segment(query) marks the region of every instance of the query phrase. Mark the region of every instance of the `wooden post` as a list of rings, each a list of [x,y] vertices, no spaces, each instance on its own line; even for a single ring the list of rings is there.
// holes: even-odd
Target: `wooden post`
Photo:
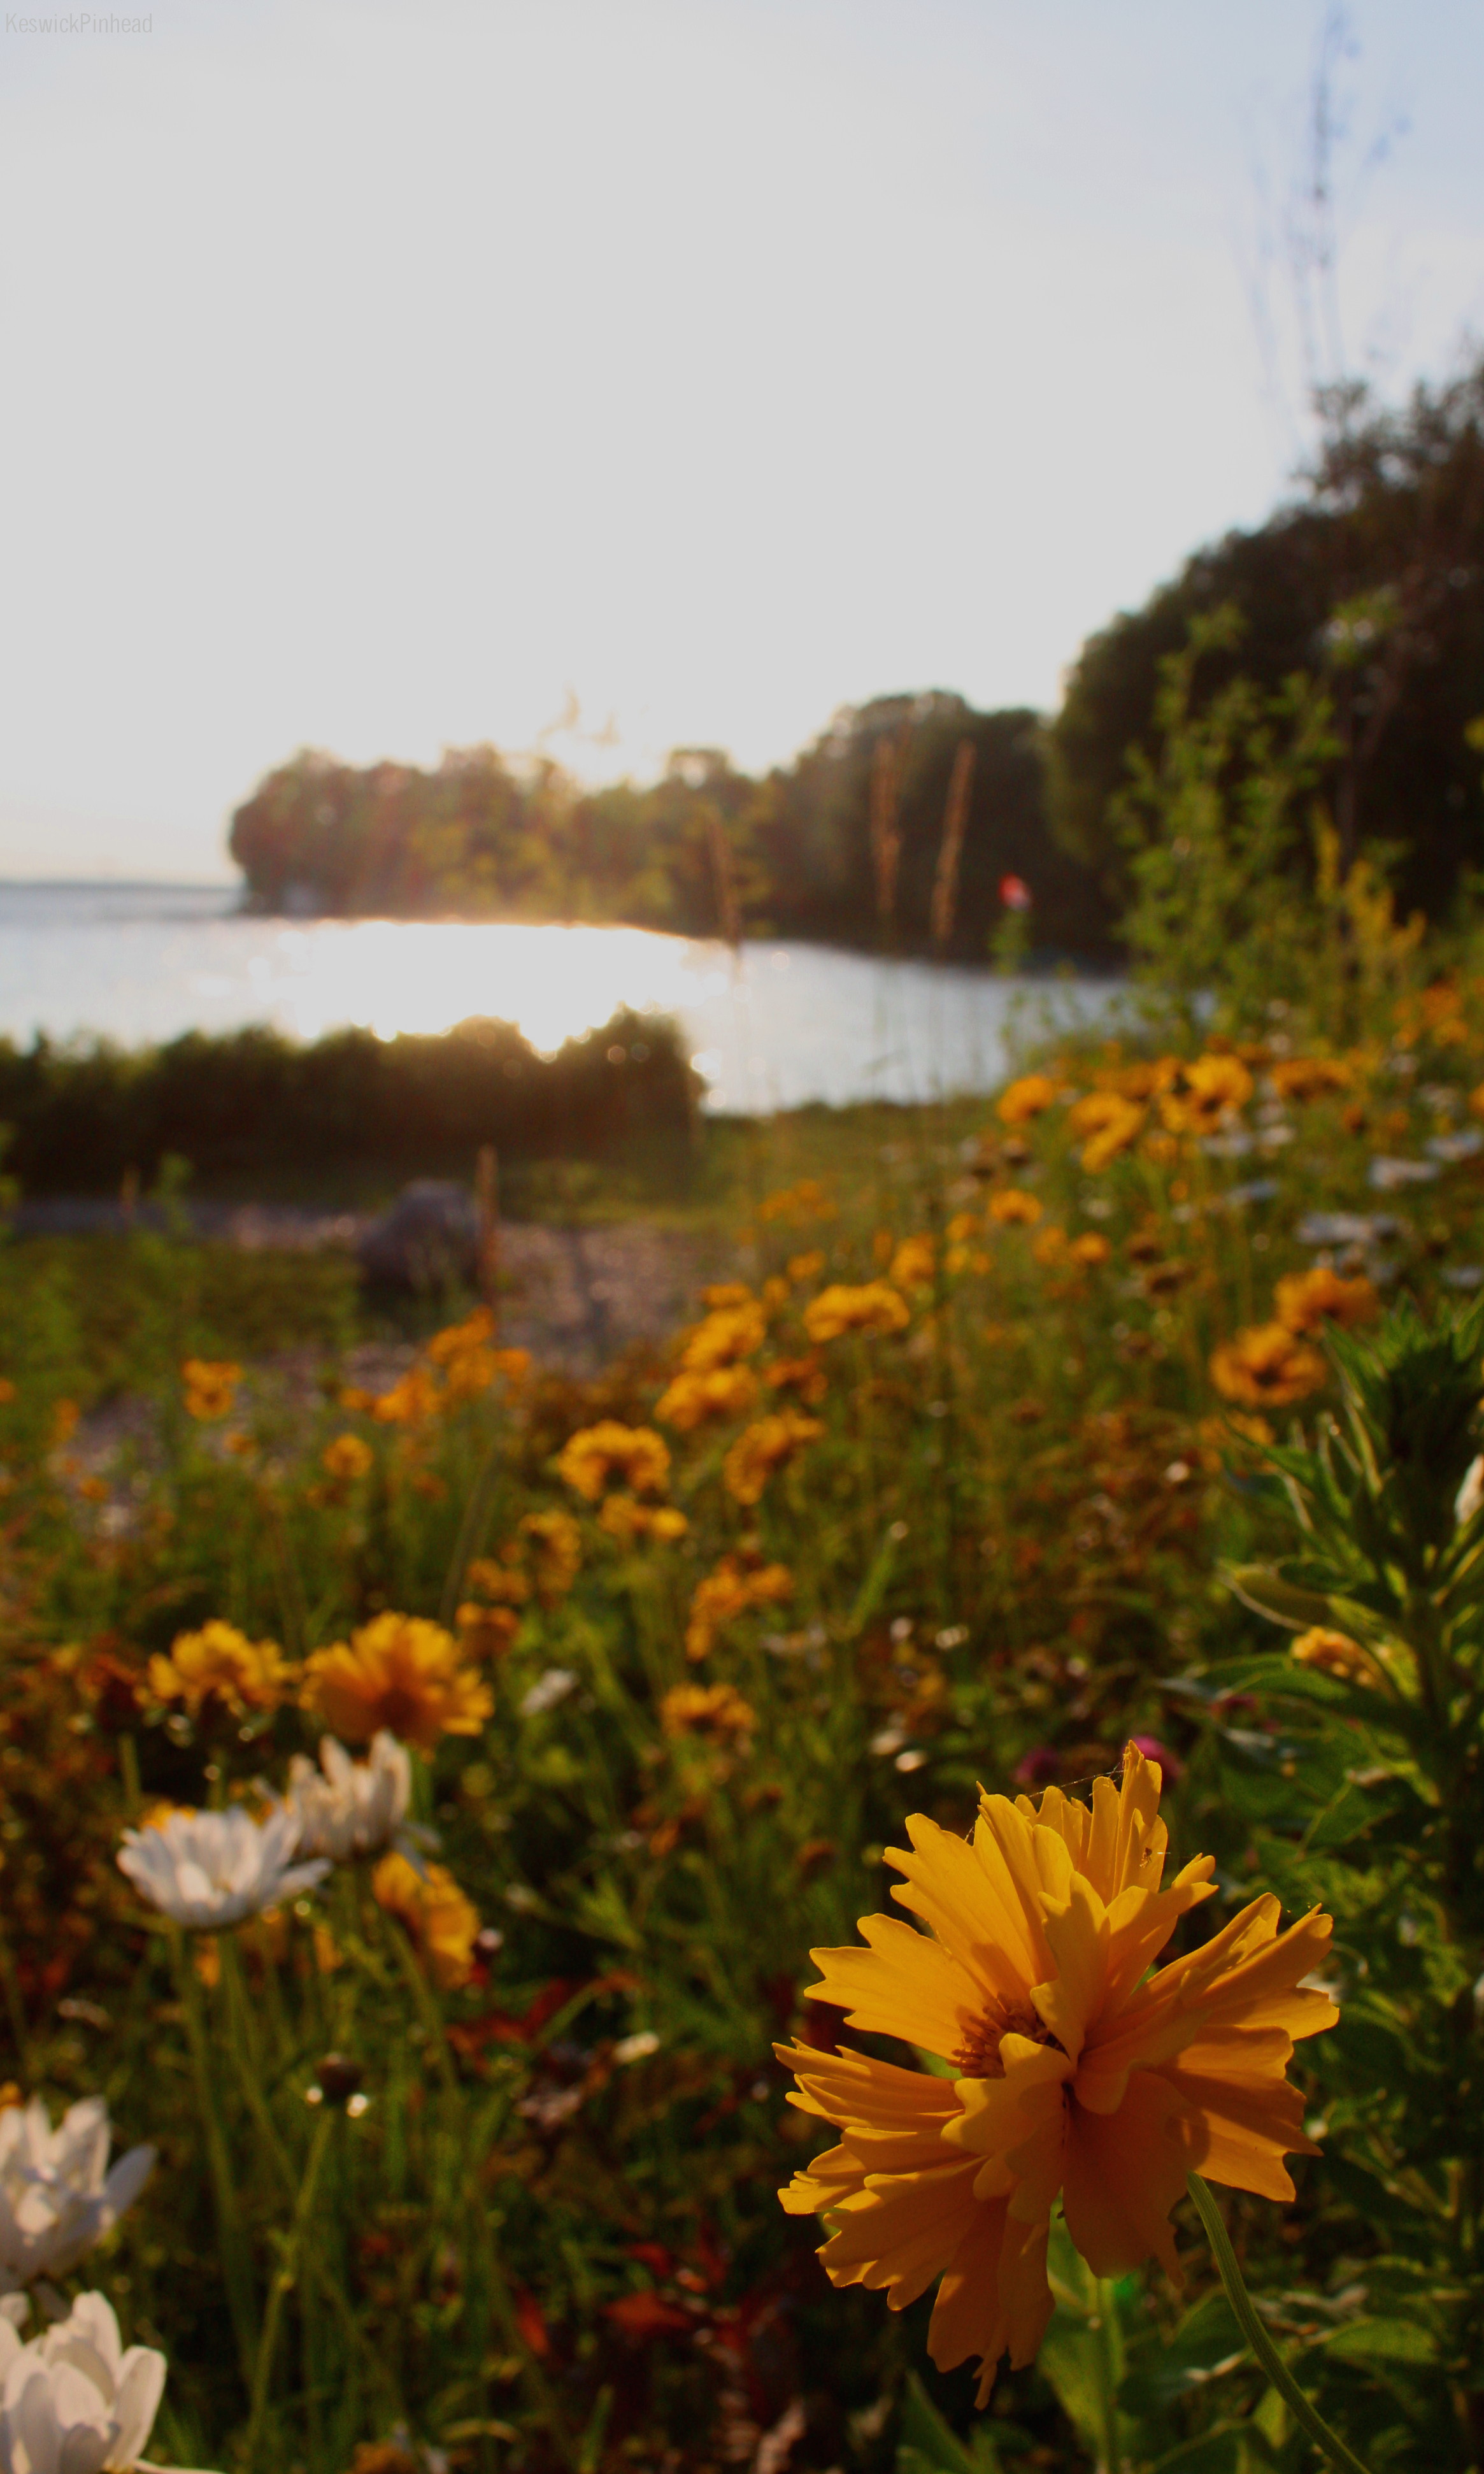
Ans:
[[[500,1231],[498,1155],[495,1145],[482,1145],[477,1152],[475,1171],[475,1194],[478,1221],[476,1279],[480,1294],[494,1320],[498,1333],[499,1315],[499,1285]]]

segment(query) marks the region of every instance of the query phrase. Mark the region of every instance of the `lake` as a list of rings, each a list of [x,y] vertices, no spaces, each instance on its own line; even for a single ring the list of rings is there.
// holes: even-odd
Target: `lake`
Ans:
[[[1098,1019],[1115,993],[1111,981],[1010,981],[986,972],[872,958],[802,944],[749,942],[736,961],[723,944],[620,927],[377,920],[290,920],[244,915],[234,887],[111,884],[0,884],[0,1033],[26,1043],[38,1031],[60,1041],[99,1033],[127,1046],[264,1022],[305,1041],[346,1024],[367,1026],[380,1035],[441,1031],[474,1014],[513,1021],[541,1052],[605,1022],[621,1004],[672,1016],[680,1025],[714,1110],[766,1111],[819,1100],[837,1104],[874,1097],[909,1101],[992,1088],[1006,1071],[1008,1035]]]

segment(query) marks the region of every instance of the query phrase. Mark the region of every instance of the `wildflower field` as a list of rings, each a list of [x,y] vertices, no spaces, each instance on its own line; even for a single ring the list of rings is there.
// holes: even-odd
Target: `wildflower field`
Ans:
[[[361,1308],[336,1266],[282,1269],[266,1316],[183,1238],[131,1240],[118,1298],[20,1243],[1,1248],[0,2013],[0,2455],[34,2474],[164,2463],[251,2474],[708,2468],[1239,2474],[1313,2465],[1462,2468],[1484,2463],[1484,980],[1415,956],[1344,1041],[1272,1025],[1263,1039],[1135,1038],[1041,1054],[992,1101],[863,1119],[867,1139],[758,1128],[731,1279],[707,1289],[670,1345],[578,1384],[501,1345],[498,1297],[454,1298],[392,1381],[348,1367]],[[259,1322],[304,1344],[313,1379],[277,1380],[254,1362]],[[80,1413],[124,1392],[143,1409],[85,1454]]]

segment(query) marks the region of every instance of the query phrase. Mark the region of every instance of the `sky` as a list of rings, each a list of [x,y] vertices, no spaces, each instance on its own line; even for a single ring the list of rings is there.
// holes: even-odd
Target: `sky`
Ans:
[[[1305,327],[1282,242],[1325,11],[1311,0],[165,0],[114,23],[25,0],[0,33],[0,876],[225,877],[230,811],[298,746],[429,763],[449,744],[548,751],[591,780],[651,776],[673,745],[722,745],[749,768],[786,760],[842,704],[907,688],[957,688],[979,705],[1050,708],[1084,636],[1143,597],[1201,542],[1271,510],[1307,445]],[[1385,395],[1448,370],[1484,327],[1483,0],[1354,0],[1335,77],[1339,334],[1321,335],[1320,371],[1368,375]]]

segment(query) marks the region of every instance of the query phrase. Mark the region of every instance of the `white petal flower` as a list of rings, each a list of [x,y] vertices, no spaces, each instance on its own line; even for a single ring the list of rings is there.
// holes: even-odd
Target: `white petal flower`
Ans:
[[[243,1807],[174,1813],[160,1825],[125,1831],[117,1862],[143,1896],[172,1921],[194,1929],[215,1930],[236,1924],[316,1884],[329,1868],[326,1858],[295,1864],[301,1823],[296,1807],[280,1803],[257,1822]]]
[[[113,2311],[101,2293],[83,2293],[67,2317],[24,2345],[10,2319],[0,2319],[0,2474],[156,2474],[142,2457],[158,2407],[167,2369],[163,2354],[138,2345],[123,2351]]]
[[[546,1670],[526,1691],[520,1704],[521,1714],[527,1716],[541,1715],[559,1705],[576,1686],[579,1679],[574,1671],[555,1666]]]
[[[408,1752],[390,1733],[381,1730],[373,1739],[368,1761],[356,1762],[332,1736],[321,1740],[319,1769],[301,1754],[291,1760],[287,1802],[300,1814],[299,1855],[323,1856],[337,1861],[378,1853],[389,1845],[424,1836],[405,1824],[412,1783]]]
[[[65,2274],[111,2227],[139,2195],[153,2169],[156,2152],[152,2147],[135,2147],[108,2170],[110,2131],[106,2100],[95,2097],[71,2105],[55,2130],[40,2099],[0,2110],[0,2288],[12,2289],[38,2276]]]

